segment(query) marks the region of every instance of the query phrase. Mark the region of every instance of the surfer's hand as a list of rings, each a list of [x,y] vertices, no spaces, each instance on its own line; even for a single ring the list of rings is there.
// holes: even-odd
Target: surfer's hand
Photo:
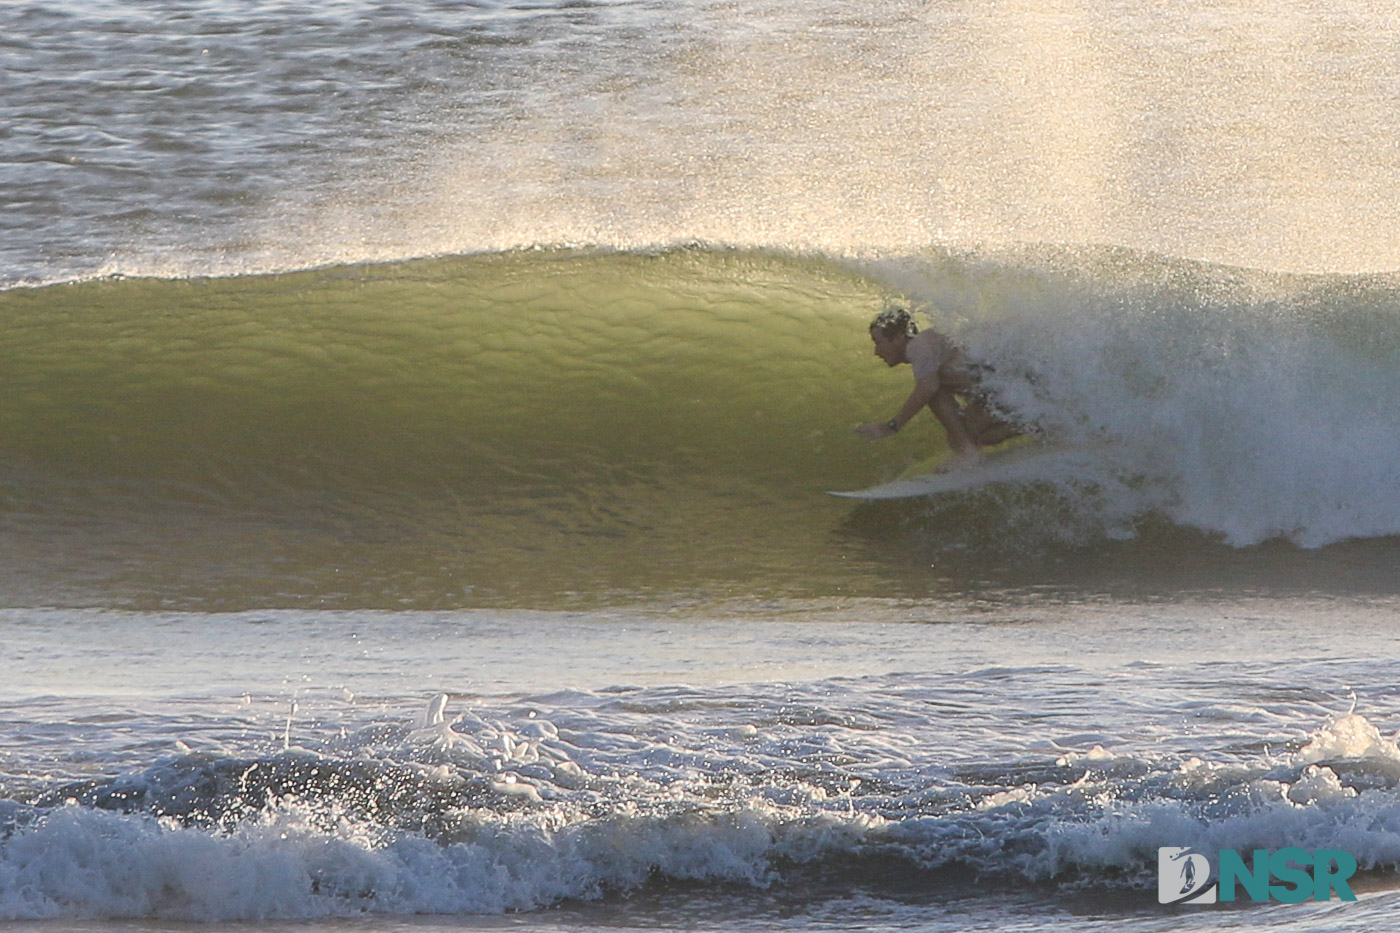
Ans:
[[[897,432],[887,423],[861,425],[855,429],[856,433],[867,440],[872,441],[892,436]]]

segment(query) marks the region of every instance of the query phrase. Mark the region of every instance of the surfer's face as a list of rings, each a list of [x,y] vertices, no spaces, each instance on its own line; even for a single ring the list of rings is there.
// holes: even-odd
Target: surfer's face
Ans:
[[[909,337],[902,335],[887,337],[877,328],[870,328],[870,335],[875,348],[875,354],[887,364],[892,367],[905,362],[905,350]]]

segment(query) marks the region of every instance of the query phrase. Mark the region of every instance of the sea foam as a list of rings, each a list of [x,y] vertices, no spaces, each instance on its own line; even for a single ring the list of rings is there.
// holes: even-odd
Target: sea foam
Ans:
[[[647,884],[726,885],[805,902],[814,879],[845,876],[873,892],[944,888],[973,873],[988,890],[1010,891],[1049,883],[1064,894],[1083,889],[1149,890],[1157,846],[1231,848],[1334,847],[1352,851],[1364,869],[1400,867],[1400,773],[1393,766],[1397,749],[1358,713],[1336,717],[1282,756],[1214,762],[1089,747],[1082,753],[951,773],[888,754],[903,743],[894,735],[862,746],[860,722],[756,725],[751,730],[683,726],[684,706],[660,723],[678,745],[656,743],[626,709],[555,722],[545,709],[504,715],[484,709],[452,711],[444,694],[394,728],[376,727],[325,742],[322,752],[296,747],[254,760],[187,754],[116,779],[71,783],[7,810],[0,845],[0,918],[80,917],[232,921],[426,913],[499,913],[635,892]],[[846,751],[837,765],[824,736]]]

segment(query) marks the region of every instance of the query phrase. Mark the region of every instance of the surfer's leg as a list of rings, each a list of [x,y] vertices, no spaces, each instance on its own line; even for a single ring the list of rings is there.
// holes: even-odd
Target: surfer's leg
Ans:
[[[1024,432],[1013,423],[997,418],[980,399],[975,398],[968,401],[963,410],[963,418],[970,436],[977,446],[993,446],[1020,435]]]
[[[946,388],[940,388],[929,402],[929,408],[942,425],[946,433],[949,445],[959,460],[974,460],[978,458],[978,446],[970,433],[964,420],[962,411],[952,391]]]

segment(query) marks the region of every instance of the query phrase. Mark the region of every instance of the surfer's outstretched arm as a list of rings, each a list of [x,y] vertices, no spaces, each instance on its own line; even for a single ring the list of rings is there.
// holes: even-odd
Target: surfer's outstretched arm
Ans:
[[[896,433],[924,407],[930,404],[939,389],[940,381],[935,373],[931,378],[918,382],[895,416],[890,421],[876,424],[862,425],[856,429],[857,433],[869,440],[874,440],[891,436]]]
[[[977,446],[964,424],[960,408],[951,389],[944,385],[939,373],[935,372],[918,381],[894,418],[887,422],[862,426],[856,429],[859,434],[869,440],[875,440],[893,435],[925,407],[929,407],[945,429],[950,446],[959,457],[976,456]]]

